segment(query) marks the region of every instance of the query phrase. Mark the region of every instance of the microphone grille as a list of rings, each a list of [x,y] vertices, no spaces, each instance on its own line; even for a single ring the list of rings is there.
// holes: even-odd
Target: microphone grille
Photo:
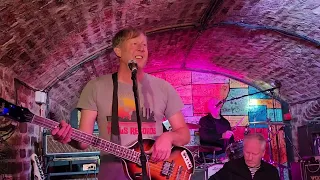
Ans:
[[[129,63],[136,63],[136,61],[134,60],[130,60]]]

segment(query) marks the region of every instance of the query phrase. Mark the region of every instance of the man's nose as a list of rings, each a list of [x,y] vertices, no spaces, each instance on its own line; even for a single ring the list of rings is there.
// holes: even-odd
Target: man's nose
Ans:
[[[140,51],[144,51],[144,45],[142,44],[138,44],[137,49]]]

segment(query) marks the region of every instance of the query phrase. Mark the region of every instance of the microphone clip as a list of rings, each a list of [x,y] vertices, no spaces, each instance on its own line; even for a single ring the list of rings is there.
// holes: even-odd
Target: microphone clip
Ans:
[[[130,60],[128,63],[128,65],[129,69],[133,72],[131,73],[136,73],[138,69],[138,66],[136,61],[135,60]]]

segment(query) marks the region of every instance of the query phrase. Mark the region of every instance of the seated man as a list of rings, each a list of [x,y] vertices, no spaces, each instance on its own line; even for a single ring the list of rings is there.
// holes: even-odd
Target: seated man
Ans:
[[[223,105],[223,103],[219,103],[219,99],[213,98],[209,100],[208,105],[209,114],[201,118],[199,122],[200,127],[199,130],[200,141],[200,145],[205,146],[213,146],[221,148],[222,150],[215,152],[216,158],[219,158],[225,156],[225,152],[226,148],[229,144],[234,142],[233,132],[231,131],[231,127],[229,121],[222,116],[221,113],[221,108]],[[205,153],[206,158],[213,159],[212,153]]]
[[[264,157],[266,145],[266,141],[262,134],[256,134],[249,134],[244,137],[244,147],[243,149],[244,157],[237,159],[232,160],[224,164],[223,168],[221,169],[215,174],[210,177],[209,180],[280,180],[279,174],[277,168],[266,162],[262,160],[263,155]]]

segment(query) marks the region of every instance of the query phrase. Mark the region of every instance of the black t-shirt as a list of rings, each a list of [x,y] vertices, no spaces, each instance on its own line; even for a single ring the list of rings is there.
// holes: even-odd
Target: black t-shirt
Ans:
[[[263,161],[261,161],[261,164],[254,174],[254,177],[252,177],[252,173],[246,164],[244,159],[243,157],[238,159],[232,160],[224,164],[223,168],[209,178],[209,180],[280,180],[279,173],[276,167],[275,167],[270,164]]]
[[[200,144],[204,146],[214,146],[222,148],[222,150],[217,152],[216,153],[216,154],[220,154],[225,152],[225,150],[228,145],[229,144],[234,142],[234,137],[232,136],[229,140],[221,139],[222,138],[222,134],[228,130],[231,130],[231,126],[228,120],[224,118],[224,117],[220,115],[220,119],[218,119],[214,118],[211,114],[208,114],[200,119],[199,124],[200,125],[199,132],[200,140]]]

